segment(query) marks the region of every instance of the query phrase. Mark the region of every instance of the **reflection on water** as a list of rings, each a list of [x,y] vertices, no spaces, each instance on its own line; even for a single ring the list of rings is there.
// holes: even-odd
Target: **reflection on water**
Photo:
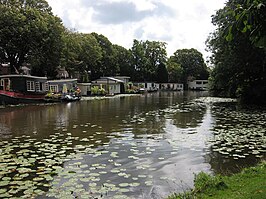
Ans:
[[[201,171],[219,173],[235,172],[236,167],[248,166],[265,157],[265,131],[263,127],[266,123],[265,111],[261,110],[244,111],[233,108],[236,104],[230,106],[226,103],[212,103],[201,100],[194,100],[206,96],[206,93],[192,92],[159,92],[146,95],[130,97],[117,97],[108,99],[83,101],[65,104],[37,105],[4,108],[0,110],[0,132],[1,138],[0,177],[2,181],[0,185],[0,196],[21,196],[30,197],[39,195],[40,198],[88,198],[92,197],[113,198],[122,196],[132,198],[162,198],[173,192],[181,192],[193,186],[194,174]]]

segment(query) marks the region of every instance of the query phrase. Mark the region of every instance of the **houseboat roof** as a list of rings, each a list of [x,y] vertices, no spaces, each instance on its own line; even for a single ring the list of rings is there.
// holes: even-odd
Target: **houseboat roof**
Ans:
[[[84,82],[82,83],[76,83],[79,85],[88,86],[92,84],[88,82]]]
[[[31,78],[40,79],[47,80],[47,77],[42,77],[36,76],[26,75],[12,74],[10,75],[1,75],[0,78],[13,78],[11,77],[16,78],[23,77],[27,78]]]
[[[104,81],[110,80],[116,82],[120,83],[124,83],[125,82],[119,79],[117,79],[113,77],[102,77],[99,79],[94,80],[96,81],[91,81],[94,83]]]
[[[48,83],[62,83],[67,82],[65,83],[69,82],[73,82],[78,80],[76,79],[60,79],[56,80],[48,80]]]
[[[118,79],[121,78],[126,79],[130,79],[130,77],[128,76],[115,76],[113,77]]]

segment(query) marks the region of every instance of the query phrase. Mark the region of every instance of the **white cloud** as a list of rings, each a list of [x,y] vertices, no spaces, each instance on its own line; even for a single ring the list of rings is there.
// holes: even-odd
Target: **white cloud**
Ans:
[[[195,48],[204,54],[205,59],[208,54],[205,50],[205,42],[208,36],[214,29],[211,23],[211,15],[215,14],[215,11],[223,7],[226,0],[185,0],[187,1],[175,0],[99,0],[95,1],[81,0],[48,0],[49,5],[52,7],[54,14],[59,16],[67,27],[78,31],[87,33],[94,32],[105,35],[113,44],[117,44],[127,48],[132,48],[133,39],[162,41],[167,43],[168,56],[171,56],[177,49],[188,48]]]

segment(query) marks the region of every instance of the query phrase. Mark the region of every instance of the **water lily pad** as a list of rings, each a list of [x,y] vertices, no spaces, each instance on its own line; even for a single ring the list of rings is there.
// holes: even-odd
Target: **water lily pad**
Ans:
[[[129,185],[129,183],[120,183],[119,186],[122,187],[128,187]]]

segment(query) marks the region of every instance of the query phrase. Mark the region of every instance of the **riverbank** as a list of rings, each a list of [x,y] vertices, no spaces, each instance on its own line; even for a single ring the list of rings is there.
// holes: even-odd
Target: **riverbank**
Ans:
[[[107,99],[118,98],[133,97],[140,96],[143,94],[117,94],[119,95],[103,96],[82,96],[80,101],[84,101],[97,100],[102,100]],[[49,105],[59,103],[66,103],[64,102],[46,102],[44,103],[33,103],[23,104],[11,105],[13,104],[7,105],[0,105],[0,109],[8,107],[18,107],[32,105]]]
[[[105,99],[118,98],[129,97],[136,96],[140,96],[143,94],[118,94],[118,95],[102,96],[82,96],[81,100],[83,101],[84,100],[100,100]]]
[[[256,166],[244,169],[242,172],[235,174],[231,176],[212,176],[208,174],[202,172],[195,176],[195,188],[191,191],[180,194],[175,194],[168,197],[168,199],[189,198],[213,198],[228,199],[226,198],[235,199],[246,199],[250,198],[257,199],[261,199],[265,198],[266,194],[266,162],[264,161]]]

